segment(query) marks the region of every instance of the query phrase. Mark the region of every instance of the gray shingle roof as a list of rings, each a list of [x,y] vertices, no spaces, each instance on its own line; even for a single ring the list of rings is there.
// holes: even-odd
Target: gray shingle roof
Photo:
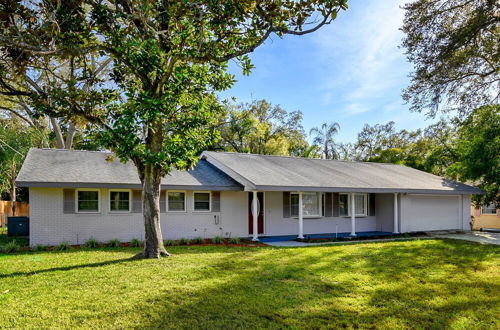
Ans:
[[[204,152],[202,157],[213,164],[245,186],[245,190],[267,190],[292,191],[296,190],[311,191],[364,192],[394,192],[450,194],[459,193],[466,194],[481,194],[481,190],[458,182],[447,180],[441,177],[401,165],[379,163],[340,161],[248,154],[220,152]]]
[[[130,162],[123,164],[117,158],[106,160],[114,154],[107,152],[101,152],[48,149],[31,149],[28,154],[17,178],[17,185],[22,186],[59,187],[113,187],[140,188],[140,181],[135,166]],[[193,170],[185,171],[174,170],[171,174],[162,179],[162,188],[167,189],[228,190],[243,190],[241,185],[206,161],[201,160]]]

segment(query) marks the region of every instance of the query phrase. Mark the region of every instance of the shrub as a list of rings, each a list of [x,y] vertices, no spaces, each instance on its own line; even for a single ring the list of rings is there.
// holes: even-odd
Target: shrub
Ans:
[[[65,241],[63,242],[61,242],[57,247],[56,245],[56,250],[61,251],[65,251],[70,249],[70,247],[69,242]]]
[[[172,240],[165,240],[164,242],[164,246],[172,246],[174,245],[174,241]]]
[[[188,245],[189,243],[189,239],[185,238],[181,238],[179,242],[180,242],[181,245]]]
[[[34,246],[33,245],[32,250],[38,252],[45,251],[49,248],[48,247],[42,244],[38,244]]]
[[[97,248],[99,245],[98,241],[94,238],[92,237],[88,239],[84,244],[85,247],[90,248]]]
[[[231,243],[234,244],[238,244],[240,243],[240,239],[237,237],[232,237],[230,240]]]
[[[217,236],[213,238],[212,241],[213,243],[218,244],[222,244],[222,238],[219,236]]]
[[[130,246],[135,247],[142,247],[143,245],[142,241],[136,238],[135,238],[131,240],[130,245]]]
[[[113,239],[109,241],[107,246],[113,248],[115,248],[120,247],[121,243],[120,240],[116,239]]]
[[[12,253],[16,252],[20,250],[20,247],[15,240],[13,240],[9,242],[2,247],[1,252],[8,253]]]
[[[198,237],[192,240],[193,245],[194,244],[202,244],[204,243],[204,239],[202,237]]]

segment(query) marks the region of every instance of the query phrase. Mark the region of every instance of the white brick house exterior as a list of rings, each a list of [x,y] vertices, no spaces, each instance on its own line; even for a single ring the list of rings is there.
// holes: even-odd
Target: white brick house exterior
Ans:
[[[397,165],[344,162],[210,152],[205,154],[196,168],[187,172],[175,171],[162,181],[161,210],[161,223],[164,239],[227,237],[250,237],[257,239],[262,236],[303,235],[330,233],[385,232],[407,232],[451,229],[468,230],[470,218],[470,194],[482,192],[475,188]],[[74,244],[81,244],[91,237],[103,242],[115,239],[125,242],[143,238],[143,220],[140,208],[140,184],[133,166],[109,159],[110,153],[32,149],[29,154],[18,177],[18,185],[29,187],[30,209],[30,244],[56,245],[64,241]],[[98,208],[91,212],[78,212],[79,205],[86,202],[77,192],[81,190],[98,192]],[[126,211],[113,211],[110,207],[119,201],[110,201],[111,191],[125,192],[130,204]],[[183,210],[169,211],[168,192],[182,193],[184,197]],[[195,195],[210,198],[208,203],[196,198],[208,209],[195,210]]]

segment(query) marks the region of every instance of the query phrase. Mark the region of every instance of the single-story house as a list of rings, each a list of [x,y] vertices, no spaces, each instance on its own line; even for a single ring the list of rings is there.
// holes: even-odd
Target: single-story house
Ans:
[[[257,240],[262,237],[289,235],[300,237],[313,234],[330,233],[348,233],[353,236],[363,232],[377,231],[398,233],[437,230],[470,230],[470,194],[482,193],[479,189],[400,165],[273,156],[223,152],[203,152],[196,167],[188,171],[174,171],[162,180],[160,205],[162,233],[165,239],[224,237],[250,237]],[[80,244],[91,237],[101,241],[116,239],[127,242],[134,238],[143,238],[143,222],[141,206],[141,185],[133,163],[122,163],[109,152],[75,151],[45,149],[31,149],[16,180],[20,187],[29,187],[30,211],[30,244],[58,244],[64,241],[74,244]]]

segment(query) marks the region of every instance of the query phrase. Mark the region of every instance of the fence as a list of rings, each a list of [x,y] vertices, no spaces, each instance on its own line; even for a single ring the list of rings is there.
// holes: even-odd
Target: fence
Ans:
[[[6,226],[7,222],[7,218],[8,216],[12,216],[12,212],[11,203],[10,201],[0,201],[0,227],[2,227]],[[29,216],[29,204],[24,202],[16,202],[15,206],[16,212],[15,211],[15,216]]]

